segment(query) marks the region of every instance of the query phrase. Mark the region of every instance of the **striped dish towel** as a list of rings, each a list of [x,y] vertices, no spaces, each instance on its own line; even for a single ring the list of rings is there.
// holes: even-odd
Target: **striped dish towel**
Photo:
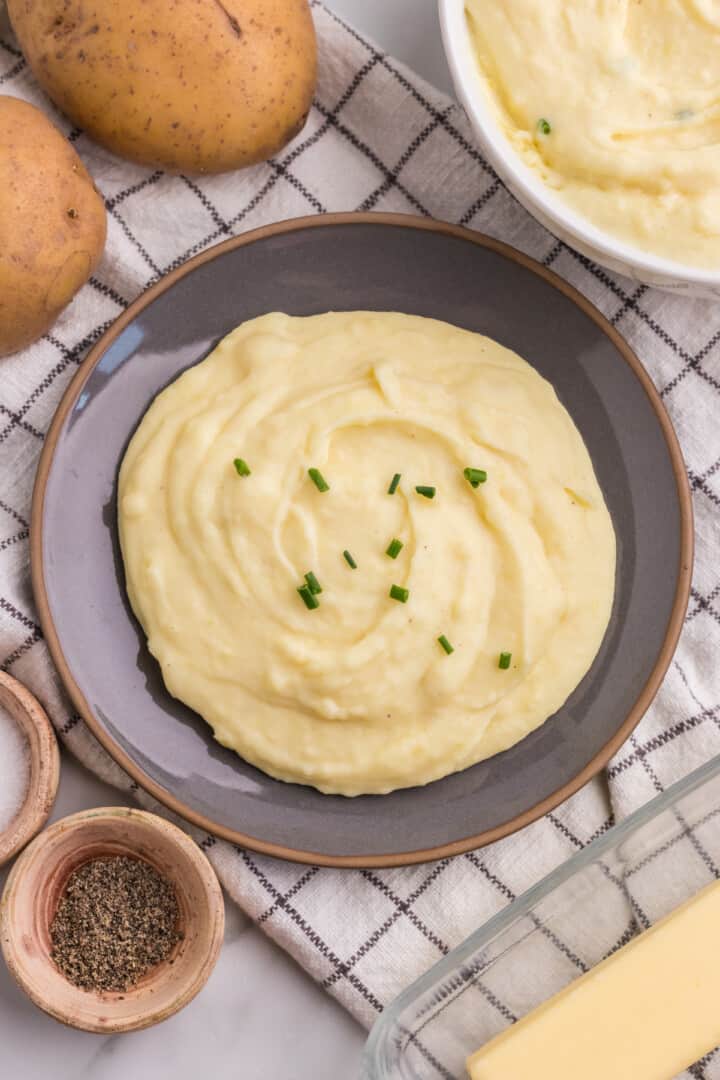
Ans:
[[[366,1026],[406,984],[516,895],[676,779],[720,751],[720,568],[717,521],[720,505],[720,305],[668,295],[604,271],[559,242],[520,207],[477,151],[461,109],[319,5],[314,6],[320,51],[320,77],[315,104],[304,132],[275,159],[244,172],[202,179],[171,177],[122,162],[52,113],[0,15],[0,90],[42,105],[74,143],[106,199],[109,221],[107,249],[99,269],[48,335],[24,353],[0,362],[0,666],[30,686],[46,705],[64,742],[88,767],[149,807],[151,803],[103,752],[68,706],[45,648],[33,606],[28,563],[28,524],[32,483],[43,438],[64,389],[88,348],[144,288],[200,250],[230,235],[286,217],[352,209],[410,212],[458,222],[498,237],[539,259],[584,292],[627,338],[649,370],[673,418],[687,461],[695,500],[697,551],[692,599],[676,659],[651,710],[604,774],[555,812],[521,832],[482,851],[415,868],[363,872],[302,867],[258,856],[198,834],[231,897]],[[709,1060],[693,1076],[720,1077],[720,1063]],[[708,874],[720,874],[711,853],[702,851]],[[628,928],[618,920],[617,941]]]

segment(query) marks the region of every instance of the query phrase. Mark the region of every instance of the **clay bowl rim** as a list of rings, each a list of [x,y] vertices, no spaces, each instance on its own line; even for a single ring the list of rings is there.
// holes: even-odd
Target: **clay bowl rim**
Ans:
[[[54,730],[47,714],[37,699],[21,682],[0,670],[0,707],[4,708],[18,725],[27,739],[30,757],[30,773],[27,791],[19,812],[4,831],[0,832],[0,868],[23,849],[41,829],[47,820],[55,801],[60,775],[60,753]]]
[[[149,812],[129,807],[118,806],[87,809],[60,819],[34,839],[18,859],[11,871],[0,899],[0,949],[13,979],[38,1008],[66,1026],[93,1033],[112,1035],[148,1028],[166,1020],[190,1003],[205,985],[216,964],[223,941],[225,922],[225,908],[221,885],[207,857],[191,837],[174,824]],[[192,865],[206,899],[212,926],[208,948],[201,961],[179,978],[171,1000],[160,1006],[156,1006],[151,995],[138,1002],[138,1010],[124,1017],[78,1015],[72,1008],[59,1003],[54,994],[45,995],[34,980],[28,980],[22,954],[19,950],[15,924],[10,922],[11,902],[25,875],[37,862],[45,860],[43,872],[50,881],[55,866],[54,845],[59,837],[75,834],[78,848],[89,828],[116,823],[120,817],[130,834],[140,825],[148,827],[164,850],[174,848]],[[152,863],[153,859],[136,849],[131,835],[109,843],[108,850],[133,856]],[[71,994],[88,994],[85,1000],[108,1001],[117,995],[81,990],[67,982]],[[117,999],[127,1001],[151,985],[154,976],[151,972],[140,981],[139,988],[131,988]],[[183,876],[180,867],[171,872],[162,870],[179,892]],[[165,961],[153,970],[155,974],[166,967],[169,961]],[[55,971],[48,954],[44,962]],[[196,912],[190,911],[190,921],[199,917]],[[87,860],[80,858],[73,868]]]

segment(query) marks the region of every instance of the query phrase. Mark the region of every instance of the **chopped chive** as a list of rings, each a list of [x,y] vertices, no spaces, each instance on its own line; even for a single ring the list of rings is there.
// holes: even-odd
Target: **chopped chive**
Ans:
[[[319,602],[307,584],[298,588],[297,590],[307,608],[311,610],[315,609],[319,607]]]
[[[393,584],[390,589],[389,594],[390,598],[403,603],[407,602],[409,595],[409,589]]]
[[[314,573],[311,571],[304,575],[308,587],[313,595],[316,595],[322,593],[322,588],[317,578]]]
[[[510,652],[501,652],[499,657],[498,666],[500,669],[505,670],[509,669],[511,663],[512,655]]]
[[[357,564],[350,552],[347,550],[343,550],[343,556],[350,567],[353,569],[357,568]]]
[[[552,126],[548,120],[544,118],[540,118],[537,123],[537,128],[540,133],[546,136],[550,134],[552,130]]]
[[[329,491],[329,485],[324,478],[321,473],[317,468],[310,468],[308,471],[310,477],[317,488],[322,493]]]
[[[392,559],[396,559],[403,547],[403,542],[396,538],[393,538],[386,550],[386,554]]]
[[[246,461],[241,458],[235,458],[233,463],[236,471],[239,476],[247,476],[251,475],[251,471]]]
[[[473,488],[477,488],[481,483],[485,483],[487,480],[487,471],[480,469],[467,467],[463,470],[463,474]]]
[[[388,494],[393,495],[396,491],[401,478],[401,474],[395,473],[388,489]]]
[[[446,654],[450,655],[454,650],[454,648],[445,635],[441,635],[437,640],[445,652]]]
[[[436,488],[432,486],[416,486],[415,490],[418,494],[430,499],[434,498],[436,492]]]

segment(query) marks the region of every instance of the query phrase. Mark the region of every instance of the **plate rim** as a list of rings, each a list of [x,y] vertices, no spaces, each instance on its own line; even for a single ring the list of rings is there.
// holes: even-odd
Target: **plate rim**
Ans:
[[[109,326],[90,350],[63,393],[48,430],[38,464],[32,498],[30,529],[31,580],[42,632],[63,685],[80,716],[111,758],[143,789],[184,820],[212,835],[257,853],[303,864],[345,868],[379,868],[412,865],[449,857],[478,849],[524,828],[560,805],[596,776],[632,733],[654,698],[669,667],[679,639],[689,601],[694,553],[694,521],[690,485],[680,444],[666,408],[647,370],[624,338],[592,302],[552,270],[507,243],[463,226],[410,214],[377,212],[344,212],[291,218],[264,225],[209,247],[166,274],[140,294]],[[88,377],[117,337],[145,308],[193,270],[227,252],[281,234],[331,226],[355,224],[389,226],[439,233],[473,243],[512,261],[540,277],[562,293],[604,332],[640,383],[658,420],[671,460],[680,509],[680,556],[676,589],[663,641],[652,671],[617,731],[578,774],[539,802],[500,825],[454,841],[424,849],[374,855],[329,855],[274,843],[222,826],[188,806],[145,774],[99,723],[72,675],[52,619],[45,583],[43,560],[43,519],[46,487],[61,430]]]

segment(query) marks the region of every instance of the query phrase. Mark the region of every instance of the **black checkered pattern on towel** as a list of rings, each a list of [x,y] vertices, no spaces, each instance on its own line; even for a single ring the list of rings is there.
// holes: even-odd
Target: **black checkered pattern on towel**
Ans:
[[[0,665],[33,688],[47,705],[66,745],[99,774],[148,802],[97,746],[58,688],[34,611],[28,568],[28,523],[32,482],[44,434],[65,387],[89,347],[139,292],[194,254],[223,238],[271,221],[309,213],[357,209],[409,212],[455,221],[502,238],[548,265],[588,295],[629,341],[651,373],[672,416],[686,457],[695,500],[697,556],[691,603],[678,653],[656,703],[605,773],[563,807],[521,833],[482,851],[414,869],[348,872],[288,865],[200,837],[231,895],[284,948],[366,1025],[404,985],[494,912],[621,817],[720,750],[720,586],[718,518],[720,511],[720,305],[666,294],[600,269],[549,234],[515,202],[475,147],[467,122],[457,107],[319,5],[314,6],[322,59],[317,97],[305,131],[276,158],[251,170],[203,180],[168,176],[119,161],[54,115],[93,173],[106,200],[109,219],[108,247],[98,271],[49,333],[25,353],[0,362]],[[51,114],[8,28],[0,16],[0,90],[40,104]],[[713,1057],[693,1070],[694,1077],[720,1077]],[[695,851],[710,875],[718,868],[697,839]],[[555,944],[581,970],[582,958],[559,939]],[[513,1018],[501,999],[496,1002],[501,1016]],[[623,941],[628,926],[618,923],[617,942]]]

